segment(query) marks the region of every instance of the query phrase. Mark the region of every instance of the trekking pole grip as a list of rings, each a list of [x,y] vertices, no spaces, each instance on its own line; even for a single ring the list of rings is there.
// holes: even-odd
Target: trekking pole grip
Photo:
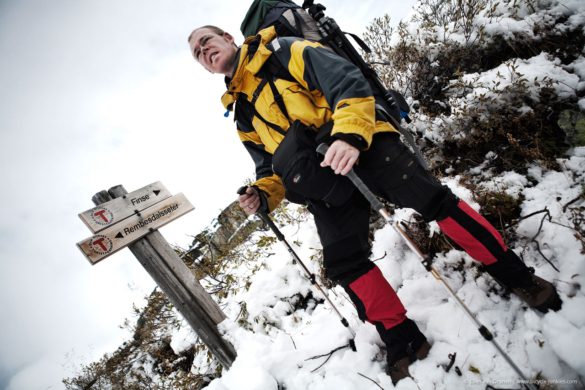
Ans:
[[[258,214],[262,221],[268,225],[269,227],[274,233],[280,241],[284,241],[284,236],[277,227],[267,213],[259,209],[256,213]],[[239,195],[243,195],[246,193],[248,186],[242,186],[237,190],[237,194]]]
[[[378,212],[384,207],[382,203],[378,199],[359,177],[352,168],[345,176],[354,184],[371,205],[374,210]],[[329,148],[325,143],[321,143],[317,148],[317,152],[323,155],[325,155]]]

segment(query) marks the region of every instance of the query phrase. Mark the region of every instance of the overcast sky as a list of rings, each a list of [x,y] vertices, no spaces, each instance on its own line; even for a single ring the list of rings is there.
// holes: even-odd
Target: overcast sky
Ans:
[[[104,352],[113,352],[130,333],[118,327],[130,316],[133,303],[141,305],[155,284],[126,249],[91,267],[74,244],[91,235],[77,214],[92,207],[91,196],[96,192],[121,183],[130,192],[160,179],[173,195],[182,191],[197,209],[160,230],[170,243],[187,247],[193,237],[235,198],[235,191],[253,172],[253,165],[234,132],[232,117],[226,119],[219,100],[223,87],[222,77],[209,75],[192,60],[185,39],[194,27],[206,24],[220,25],[239,36],[239,24],[251,1],[118,0],[0,0],[0,166],[2,174],[0,242],[0,390],[62,389],[61,378],[73,375],[82,363],[98,360]],[[394,23],[407,16],[414,0],[390,3],[386,1],[323,0],[328,15],[334,17],[344,30],[360,34],[373,18],[390,12]]]

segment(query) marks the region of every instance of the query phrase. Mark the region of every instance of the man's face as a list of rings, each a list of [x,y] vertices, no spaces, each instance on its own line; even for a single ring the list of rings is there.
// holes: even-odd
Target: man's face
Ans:
[[[234,39],[230,34],[226,33],[219,35],[215,32],[207,28],[201,28],[193,33],[189,41],[191,51],[196,60],[206,69],[212,73],[220,73],[229,76],[233,69],[233,61],[237,49],[234,43]]]

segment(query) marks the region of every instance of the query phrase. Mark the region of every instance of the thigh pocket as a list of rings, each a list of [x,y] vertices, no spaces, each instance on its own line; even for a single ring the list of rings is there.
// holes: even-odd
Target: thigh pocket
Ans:
[[[353,193],[353,185],[345,176],[337,175],[328,167],[324,168],[320,166],[320,160],[316,152],[309,150],[299,151],[289,162],[281,175],[286,191],[298,194],[310,200],[321,200],[333,206],[340,206],[350,199]]]
[[[392,190],[397,189],[408,183],[416,173],[419,165],[414,155],[406,146],[396,139],[390,138],[382,138],[378,143],[374,142],[373,147],[365,153],[361,159],[360,165],[363,169],[368,170],[378,183],[379,187],[388,190]]]

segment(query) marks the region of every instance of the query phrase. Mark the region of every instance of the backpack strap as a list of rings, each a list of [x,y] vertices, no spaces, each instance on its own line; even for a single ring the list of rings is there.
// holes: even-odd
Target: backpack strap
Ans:
[[[285,116],[290,123],[291,121],[289,116],[281,94],[278,91],[272,79],[264,76],[262,80],[259,84],[253,94],[252,99],[250,102],[254,110],[254,115],[264,122],[268,126],[279,133],[285,136],[286,132],[280,127],[273,123],[268,121],[261,116],[257,111],[255,107],[256,102],[260,94],[266,85],[269,84],[272,92],[274,96],[275,101],[281,111]]]
[[[274,81],[278,78],[290,81],[296,81],[290,73],[274,56],[270,56],[262,68],[256,75],[262,78],[262,79],[253,94],[251,102],[254,106],[260,94],[266,85],[267,83],[269,85],[276,103],[280,110],[290,123],[291,119],[281,94],[276,86]],[[253,57],[257,49],[256,45],[250,47],[248,54],[250,58]],[[268,122],[263,120],[264,122],[268,124]],[[257,116],[261,119],[260,115]]]
[[[281,78],[289,80],[295,80],[292,76],[278,60],[274,57],[270,56],[260,71],[256,75],[262,79],[261,81],[254,91],[250,102],[254,110],[254,115],[264,122],[268,126],[284,136],[287,132],[275,124],[264,119],[257,111],[255,107],[256,101],[267,84],[269,84],[276,103],[283,114],[290,123],[291,121],[283,99],[274,82],[275,78]],[[257,39],[248,44],[248,56],[250,61],[258,49],[260,41],[261,40]]]
[[[303,31],[300,17],[298,14],[299,10],[303,10],[298,5],[282,2],[279,4],[274,6],[265,16],[263,22],[258,29],[258,31],[270,26],[274,26],[278,35],[281,36],[290,36],[303,37]]]
[[[271,128],[280,134],[284,136],[288,133],[279,126],[267,120],[260,115],[254,107],[254,115],[257,117],[269,127]]]
[[[255,116],[263,122],[269,127],[277,132],[282,135],[286,135],[286,131],[280,127],[273,123],[267,120],[258,113],[255,107],[255,103],[257,99],[257,96],[252,98],[252,101],[248,101],[245,94],[240,94],[236,102],[236,109],[235,113],[234,120],[238,122],[238,121],[247,120],[248,117],[251,122],[251,117]]]
[[[294,26],[293,26],[295,34],[295,36],[299,37],[303,37],[304,36],[303,31],[302,21],[298,10],[300,8],[292,8],[291,7],[290,12],[294,21]],[[290,15],[288,14],[288,10],[282,13],[281,20],[285,19],[290,25]]]
[[[257,87],[253,94],[251,102],[254,106],[261,92],[264,88],[268,81],[266,78],[263,78],[262,80]]]
[[[290,123],[292,121],[291,120],[283,100],[282,96],[279,92],[273,80],[272,79],[268,79],[268,83],[270,87],[274,97],[276,103],[281,111],[287,119]]]

